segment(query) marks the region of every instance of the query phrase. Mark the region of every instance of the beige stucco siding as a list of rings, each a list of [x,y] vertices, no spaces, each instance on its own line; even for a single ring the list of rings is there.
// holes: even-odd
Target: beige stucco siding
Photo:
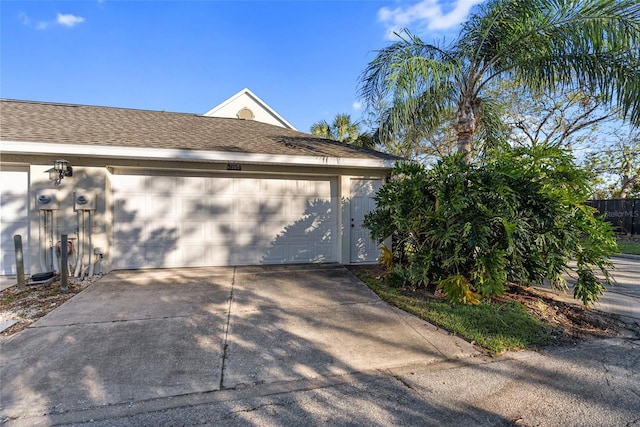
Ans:
[[[54,191],[60,206],[56,213],[58,219],[55,233],[57,237],[64,233],[75,243],[77,242],[78,226],[77,214],[74,210],[74,193],[79,190],[86,190],[94,192],[96,197],[96,208],[93,214],[92,243],[94,248],[101,248],[105,256],[97,266],[104,272],[112,270],[112,248],[114,243],[113,230],[112,180],[114,172],[125,170],[132,174],[142,171],[150,171],[154,174],[173,176],[198,176],[247,178],[266,177],[326,177],[337,183],[337,192],[338,208],[336,212],[337,230],[336,261],[346,264],[351,263],[350,254],[350,214],[351,184],[354,179],[378,180],[382,183],[389,171],[384,169],[323,167],[311,167],[284,165],[241,164],[241,170],[229,171],[227,163],[205,163],[177,161],[129,160],[100,159],[76,156],[65,156],[73,168],[73,176],[64,178],[59,186],[55,186],[48,178],[47,170],[51,168],[54,158],[50,156],[3,155],[3,162],[22,163],[31,163],[28,168],[30,178],[28,219],[30,225],[29,246],[29,262],[31,274],[41,271],[39,259],[40,244],[39,231],[40,213],[36,206],[36,197],[40,190]]]

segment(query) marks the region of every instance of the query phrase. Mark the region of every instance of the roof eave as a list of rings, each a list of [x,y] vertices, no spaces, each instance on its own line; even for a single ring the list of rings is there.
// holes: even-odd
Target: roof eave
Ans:
[[[4,140],[0,142],[0,152],[7,154],[32,154],[57,156],[66,155],[110,159],[123,159],[172,160],[200,162],[282,165],[337,167],[355,168],[392,169],[396,160],[319,156],[304,156],[255,153],[211,151],[179,149],[147,148],[93,145],[64,144],[56,143],[12,141]]]

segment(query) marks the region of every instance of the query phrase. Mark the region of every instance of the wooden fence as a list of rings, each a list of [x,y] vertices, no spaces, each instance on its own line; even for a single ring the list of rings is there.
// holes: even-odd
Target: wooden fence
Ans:
[[[629,234],[635,234],[640,235],[640,199],[609,199],[605,200],[594,200],[588,201],[588,204],[596,208],[601,215],[604,214],[607,221],[614,225],[618,233]]]

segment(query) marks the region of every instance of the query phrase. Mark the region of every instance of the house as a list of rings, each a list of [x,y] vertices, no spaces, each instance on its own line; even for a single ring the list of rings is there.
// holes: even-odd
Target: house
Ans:
[[[376,260],[380,251],[362,224],[364,215],[376,206],[373,198],[398,158],[298,132],[247,89],[204,115],[14,100],[0,100],[0,154],[1,230],[0,275],[16,274],[13,235],[22,235],[26,273],[58,270],[61,234],[67,234],[71,243],[70,265],[82,274],[123,269],[300,263],[370,263]],[[66,160],[64,164],[53,165],[56,160]],[[275,117],[279,123],[264,123]],[[226,117],[235,110],[236,117]]]

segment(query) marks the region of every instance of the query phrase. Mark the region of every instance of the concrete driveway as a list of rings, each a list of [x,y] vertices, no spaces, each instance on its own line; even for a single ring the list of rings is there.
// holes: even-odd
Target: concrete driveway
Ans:
[[[27,329],[2,343],[0,357],[1,413],[3,418],[28,420],[33,416],[46,424],[47,416],[86,409],[146,401],[161,398],[268,384],[276,384],[411,366],[425,366],[446,360],[471,358],[480,354],[470,344],[384,303],[343,266],[281,266],[131,271],[109,273],[86,290]]]

